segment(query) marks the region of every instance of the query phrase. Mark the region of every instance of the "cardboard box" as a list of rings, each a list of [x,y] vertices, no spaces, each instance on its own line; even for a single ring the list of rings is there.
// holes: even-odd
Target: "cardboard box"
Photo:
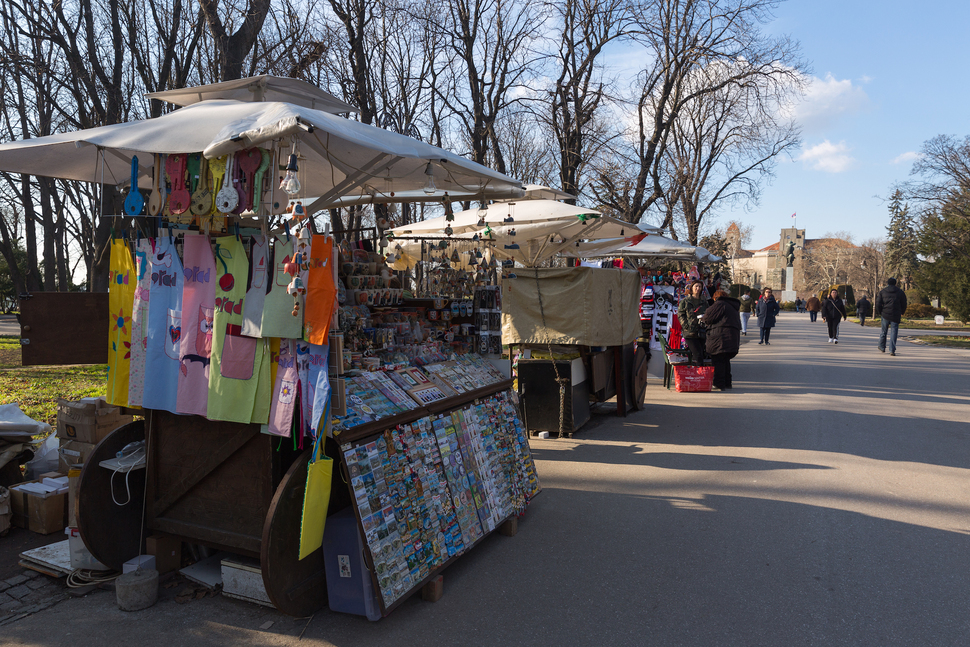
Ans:
[[[88,456],[92,453],[96,446],[94,443],[86,443],[78,441],[62,440],[59,449],[59,464],[58,471],[67,474],[73,465],[85,463]]]
[[[63,400],[58,400],[57,436],[63,439],[95,444],[115,429],[132,421],[133,417],[129,415],[123,415],[120,407],[108,406],[103,399],[95,399],[88,398],[75,402]]]
[[[146,554],[154,556],[155,560],[155,569],[161,574],[176,570],[181,567],[181,540],[176,538],[163,535],[153,535],[146,538]]]
[[[328,376],[337,376],[342,375],[345,371],[343,351],[344,351],[344,340],[343,333],[331,333],[329,336],[329,360],[328,364],[329,368]]]
[[[67,493],[57,494],[51,494],[44,496],[14,489],[10,489],[10,497],[13,514],[12,524],[40,534],[48,534],[61,531],[67,526]]]

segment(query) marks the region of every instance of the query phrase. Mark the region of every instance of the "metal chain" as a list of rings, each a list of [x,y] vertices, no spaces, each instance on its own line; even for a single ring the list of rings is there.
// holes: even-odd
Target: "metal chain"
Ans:
[[[554,370],[556,376],[555,380],[559,387],[560,399],[559,422],[559,431],[560,439],[566,433],[565,428],[565,407],[566,387],[570,380],[566,378],[562,378],[559,373],[557,364],[551,347],[551,343],[547,341],[547,347]],[[535,268],[534,273],[537,290],[537,296],[543,328],[547,328],[537,268]]]

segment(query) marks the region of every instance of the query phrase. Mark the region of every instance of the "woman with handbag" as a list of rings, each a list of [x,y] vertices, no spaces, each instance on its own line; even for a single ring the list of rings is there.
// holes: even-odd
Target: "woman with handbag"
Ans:
[[[704,284],[699,280],[694,280],[689,287],[689,293],[680,302],[678,308],[678,318],[681,325],[683,337],[689,349],[691,364],[702,365],[704,357],[704,343],[705,331],[703,321],[703,317],[709,303],[703,296]]]
[[[827,323],[829,336],[828,343],[838,344],[838,333],[839,325],[842,319],[847,319],[847,312],[844,304],[837,290],[833,289],[822,305],[821,312],[823,320]]]

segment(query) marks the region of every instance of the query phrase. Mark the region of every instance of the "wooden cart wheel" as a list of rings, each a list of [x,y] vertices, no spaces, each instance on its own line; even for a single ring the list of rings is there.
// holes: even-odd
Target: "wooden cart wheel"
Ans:
[[[648,357],[646,352],[643,347],[638,346],[635,353],[633,365],[633,377],[634,397],[632,403],[633,408],[637,410],[642,410],[644,406],[647,383]]]
[[[306,617],[318,611],[327,601],[327,591],[323,551],[322,547],[302,560],[298,560],[302,511],[311,450],[306,450],[290,467],[277,488],[269,509],[264,526],[261,547],[261,567],[264,585],[268,596],[279,611],[295,617]]]
[[[127,473],[115,473],[110,469],[100,466],[100,462],[115,458],[117,453],[130,443],[146,439],[144,421],[139,420],[122,426],[108,434],[96,447],[87,458],[81,473],[77,494],[76,511],[78,529],[86,547],[97,560],[113,570],[121,571],[125,562],[141,554],[143,507],[146,478],[146,469],[137,469]]]

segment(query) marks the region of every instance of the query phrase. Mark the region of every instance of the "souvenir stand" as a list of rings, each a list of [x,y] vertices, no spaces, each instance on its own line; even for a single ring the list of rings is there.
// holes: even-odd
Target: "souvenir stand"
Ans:
[[[647,352],[636,343],[641,331],[637,305],[640,283],[638,273],[626,270],[574,267],[517,270],[517,277],[503,282],[503,341],[524,351],[517,362],[519,391],[526,425],[530,431],[552,431],[568,437],[589,419],[589,402],[604,402],[616,396],[617,415],[625,415],[630,408],[642,409],[645,393]],[[526,359],[525,351],[547,353],[544,359]]]
[[[330,484],[330,515],[353,510],[366,572],[380,618],[492,531],[520,515],[540,488],[509,380],[470,351],[473,344],[442,321],[454,302],[406,300],[400,281],[374,247],[337,246],[327,231],[315,231],[311,214],[341,201],[394,201],[394,194],[425,190],[425,199],[441,200],[446,193],[480,199],[523,194],[516,181],[433,146],[333,115],[353,109],[326,93],[294,79],[257,78],[151,95],[186,107],[155,119],[0,145],[0,170],[114,184],[129,179],[123,213],[135,226],[111,241],[108,402],[139,409],[145,418],[109,433],[84,460],[77,500],[78,527],[85,544],[98,560],[114,569],[143,552],[146,535],[158,534],[254,558],[269,600],[284,613],[304,617],[326,604],[328,587],[323,547],[302,544],[319,529],[306,527],[308,465],[318,461],[314,438],[337,463]],[[146,460],[122,471],[111,463],[117,453],[145,440]],[[471,319],[473,292],[457,302],[457,315]],[[270,233],[267,219],[287,211],[283,226]]]
[[[594,262],[598,259],[659,259],[665,261],[680,261],[690,265],[699,264],[688,271],[668,273],[661,275],[649,271],[642,277],[639,301],[642,332],[641,343],[653,351],[648,356],[648,373],[657,377],[663,376],[665,385],[669,384],[673,365],[687,363],[687,358],[679,343],[680,326],[676,316],[678,302],[683,296],[689,281],[700,276],[699,269],[701,263],[714,262],[722,260],[704,248],[659,236],[651,236],[640,241],[632,242],[623,239],[603,240],[583,244],[570,251],[570,255]],[[676,344],[668,341],[677,339]]]

